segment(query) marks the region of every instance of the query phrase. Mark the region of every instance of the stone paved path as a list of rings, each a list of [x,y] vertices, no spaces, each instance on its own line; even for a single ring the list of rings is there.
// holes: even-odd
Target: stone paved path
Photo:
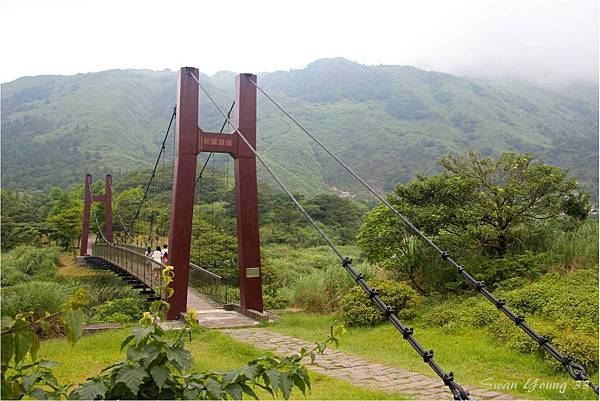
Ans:
[[[315,364],[306,364],[310,370],[329,376],[347,381],[355,385],[378,391],[383,391],[395,394],[407,395],[419,399],[452,400],[452,394],[439,379],[402,369],[369,362],[361,358],[353,356],[334,349],[327,349],[323,355],[317,355]],[[297,353],[303,347],[310,349],[315,345],[293,337],[287,336],[261,328],[250,328],[248,329],[227,329],[221,331],[235,339],[252,345],[258,348],[270,351],[282,355]],[[472,400],[512,400],[516,397],[470,386],[463,386],[470,392]]]
[[[230,328],[249,327],[258,325],[258,322],[242,314],[235,311],[228,311],[221,308],[202,294],[188,287],[187,307],[197,309],[199,317],[198,321],[200,325],[204,327],[220,329],[225,328]]]

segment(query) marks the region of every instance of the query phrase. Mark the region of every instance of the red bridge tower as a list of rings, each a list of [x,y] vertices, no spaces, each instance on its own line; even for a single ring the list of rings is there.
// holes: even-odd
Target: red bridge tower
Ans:
[[[260,268],[261,264],[258,218],[258,201],[256,159],[254,154],[242,140],[238,140],[238,135],[206,132],[199,128],[199,89],[194,77],[199,78],[199,73],[196,68],[184,67],[178,73],[174,168],[169,241],[169,263],[175,267],[174,295],[170,300],[171,308],[168,314],[168,319],[178,319],[181,312],[186,312],[192,223],[197,155],[202,152],[228,153],[234,158],[235,168],[235,182],[237,198],[237,225],[240,295],[240,306],[243,313],[248,310],[263,311],[262,293]],[[253,147],[256,148],[256,88],[246,77],[256,81],[256,75],[240,74],[236,81],[236,112],[234,118],[235,125]]]

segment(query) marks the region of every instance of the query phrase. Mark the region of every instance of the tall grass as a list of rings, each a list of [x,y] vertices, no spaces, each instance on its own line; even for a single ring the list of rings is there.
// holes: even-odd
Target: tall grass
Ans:
[[[549,252],[551,259],[547,261],[554,264],[556,269],[561,270],[573,270],[579,267],[590,267],[597,266],[598,262],[598,251],[599,247],[598,228],[598,220],[594,219],[588,219],[575,230],[564,233],[556,239],[550,248]]]

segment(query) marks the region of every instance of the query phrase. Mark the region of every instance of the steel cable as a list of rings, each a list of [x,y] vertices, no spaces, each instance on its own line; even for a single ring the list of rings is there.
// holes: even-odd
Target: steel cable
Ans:
[[[130,224],[129,225],[129,230],[131,231],[136,220],[139,216],[140,211],[142,206],[146,200],[149,189],[151,184],[155,177],[156,170],[160,161],[161,156],[165,148],[165,144],[167,139],[173,122],[176,115],[176,107],[174,107],[173,112],[171,116],[169,124],[162,142],[160,150],[153,169],[152,173],[144,191],[144,195]]]
[[[349,272],[352,277],[357,283],[368,295],[371,300],[400,332],[404,338],[442,380],[452,393],[455,400],[468,400],[468,392],[455,382],[453,372],[445,373],[433,358],[433,350],[426,351],[413,336],[413,329],[402,324],[397,317],[394,310],[382,301],[377,290],[370,287],[365,280],[363,275],[359,273],[353,268],[351,259],[343,256],[329,237],[323,231],[296,198],[268,166],[263,159],[239,130],[235,124],[231,121],[196,77],[188,71],[187,73],[196,81],[199,87],[231,125],[234,130],[248,147],[266,170],[303,214],[336,255],[340,258],[342,266]]]
[[[376,191],[361,177],[356,173],[289,113],[254,81],[246,76],[246,79],[250,82],[282,112],[289,118],[316,143],[343,167],[349,173],[366,188],[393,213],[398,217],[424,242],[432,248],[465,279],[487,299],[543,348],[547,352],[562,364],[573,379],[577,381],[583,381],[593,389],[597,395],[599,392],[598,386],[591,382],[588,377],[584,367],[573,361],[567,356],[560,353],[555,347],[551,345],[547,336],[543,336],[539,334],[525,323],[524,317],[516,314],[506,307],[504,300],[496,298],[490,291],[486,289],[484,281],[478,281],[465,270],[464,266],[460,265],[450,257],[449,253],[440,248],[387,200]]]

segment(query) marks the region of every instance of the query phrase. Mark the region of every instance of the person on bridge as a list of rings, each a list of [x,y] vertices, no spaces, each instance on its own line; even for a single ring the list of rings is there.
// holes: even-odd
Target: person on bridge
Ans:
[[[169,245],[165,244],[163,246],[162,252],[163,256],[166,254],[168,254],[168,246]]]
[[[157,262],[160,263],[162,263],[162,258],[163,254],[160,246],[157,246],[155,251],[152,253],[151,258]]]
[[[145,254],[146,257],[151,257],[151,256],[153,252],[151,248],[151,247],[148,246],[146,249]]]

